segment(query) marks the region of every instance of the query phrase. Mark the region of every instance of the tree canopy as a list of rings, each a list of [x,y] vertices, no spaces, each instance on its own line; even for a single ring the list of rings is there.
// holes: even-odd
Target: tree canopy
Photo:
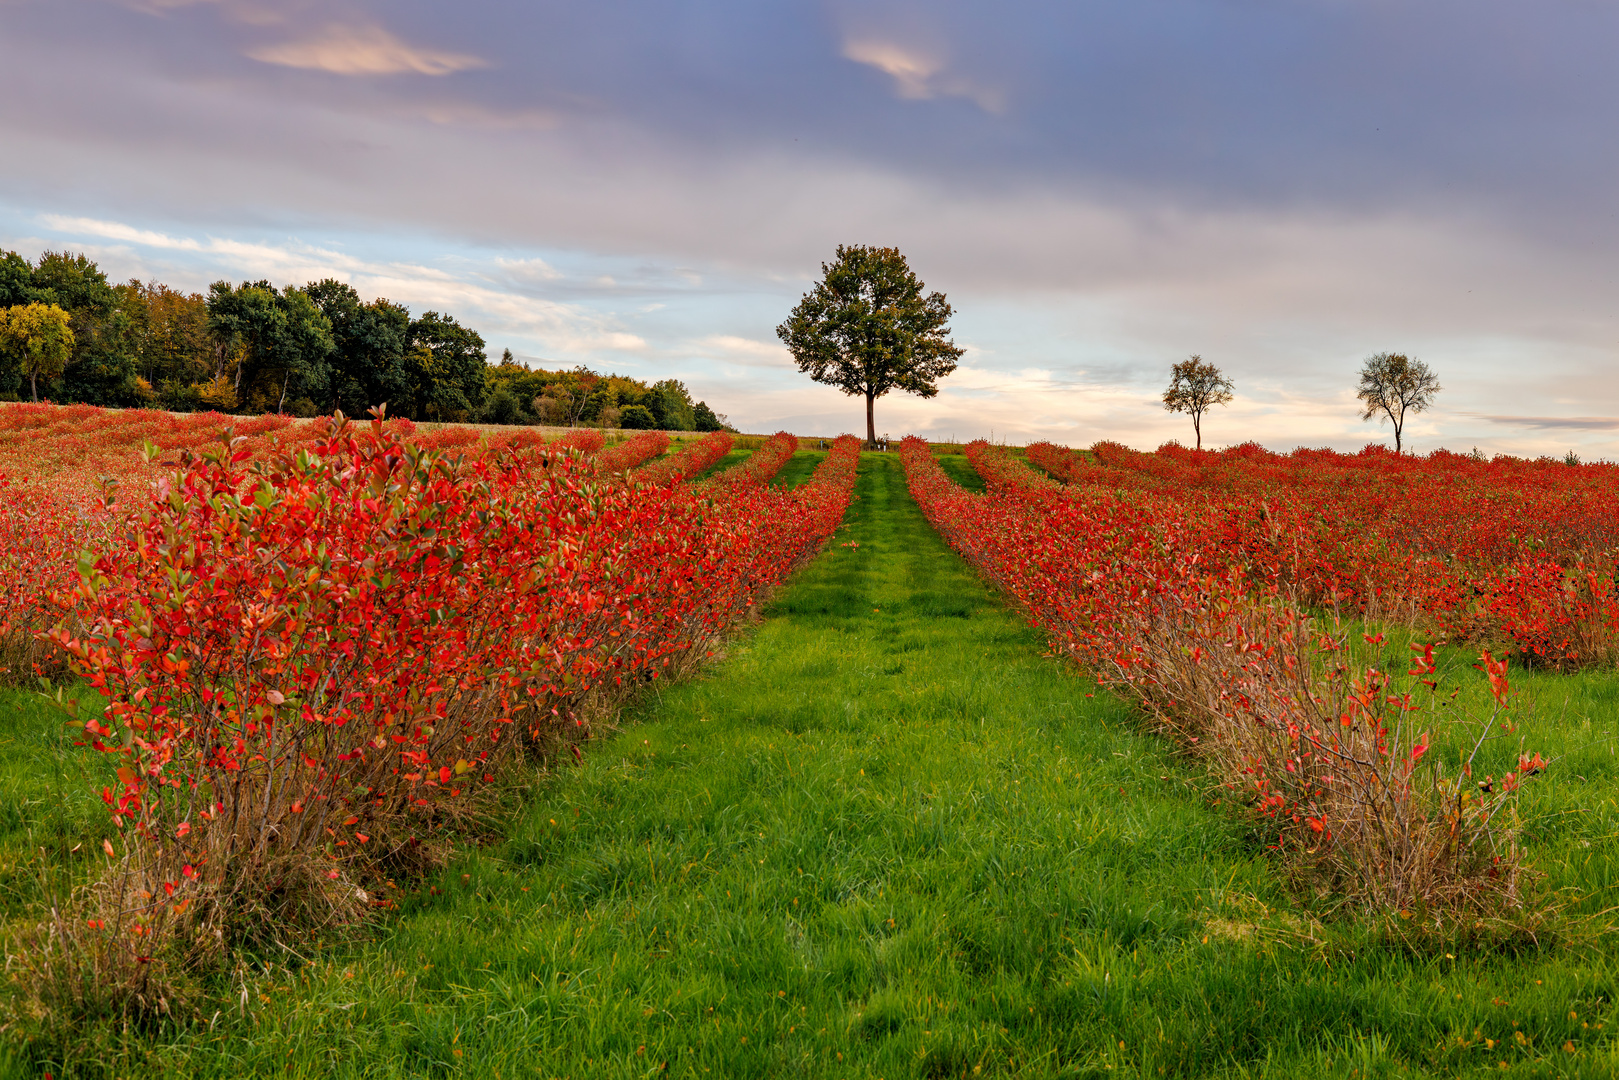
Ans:
[[[823,279],[800,302],[775,332],[788,348],[800,370],[818,382],[834,386],[849,396],[865,396],[868,444],[875,443],[874,401],[896,389],[928,399],[937,395],[937,380],[952,373],[964,351],[950,340],[948,323],[953,311],[942,292],[923,294],[924,286],[897,248],[840,245],[832,262],[822,264]]]
[[[1403,427],[1407,414],[1425,411],[1442,388],[1428,365],[1403,354],[1382,352],[1369,357],[1361,369],[1357,396],[1363,404],[1362,419],[1368,420],[1377,415],[1393,423],[1397,454],[1403,450]]]
[[[334,349],[330,322],[304,290],[290,286],[282,291],[263,280],[233,287],[228,281],[214,282],[208,297],[209,329],[225,349],[237,355],[233,389],[239,405],[252,412],[284,411],[289,402],[295,403],[294,412],[314,412],[315,403],[327,396],[330,371],[328,360]]]
[[[715,413],[704,401],[694,401],[684,382],[670,378],[653,383],[614,374],[601,374],[584,367],[553,370],[522,365],[508,354],[487,370],[492,404],[496,396],[506,392],[532,411],[525,419],[553,425],[645,426],[652,429],[712,431],[728,429],[725,416]],[[645,411],[650,418],[643,417],[636,407]]]
[[[1217,366],[1203,361],[1200,355],[1194,354],[1187,360],[1173,365],[1171,382],[1162,399],[1166,410],[1190,415],[1193,421],[1197,449],[1201,450],[1201,417],[1209,407],[1230,403],[1233,386]]]
[[[57,306],[71,335],[67,355],[25,369],[19,355],[0,348],[0,401],[32,395],[62,403],[80,402],[113,407],[154,406],[176,411],[284,411],[306,416],[338,409],[357,417],[384,403],[392,414],[418,420],[617,425],[626,409],[644,409],[653,428],[714,431],[726,426],[725,417],[694,398],[678,378],[647,381],[580,368],[548,370],[519,363],[508,348],[497,365],[488,362],[484,337],[450,314],[432,310],[415,319],[406,307],[384,298],[365,300],[350,284],[332,279],[275,287],[267,281],[217,282],[205,293],[187,293],[154,281],[112,285],[94,261],[82,254],[46,251],[34,263],[11,251],[0,250],[0,313],[30,305]],[[647,423],[640,411],[629,422]]]
[[[0,351],[29,382],[33,401],[38,401],[38,381],[40,377],[50,378],[61,373],[74,347],[75,339],[68,313],[58,305],[34,302],[0,310]]]
[[[473,413],[482,405],[486,391],[486,360],[484,339],[477,332],[462,326],[453,317],[430,311],[410,323],[405,366],[411,391],[408,398],[399,403],[413,419],[449,420],[459,415]]]
[[[330,323],[333,347],[329,362],[330,372],[327,399],[323,404],[327,409],[340,409],[350,416],[363,416],[374,407],[388,402],[394,414],[405,415],[413,395],[405,358],[410,339],[411,321],[408,309],[381,298],[365,303],[351,285],[330,278],[307,285],[305,292]]]

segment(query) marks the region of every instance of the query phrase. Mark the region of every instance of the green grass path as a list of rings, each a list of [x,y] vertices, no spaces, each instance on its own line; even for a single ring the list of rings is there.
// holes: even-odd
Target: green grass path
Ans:
[[[1604,961],[1570,974],[1544,960],[1423,958],[1294,944],[1285,895],[1237,822],[1203,803],[1192,773],[1158,740],[1136,734],[1128,708],[1042,653],[1042,644],[936,536],[908,495],[897,455],[866,454],[846,528],[703,677],[648,696],[615,734],[542,786],[503,844],[468,854],[409,900],[371,944],[330,951],[311,964],[268,963],[240,974],[230,998],[245,1003],[204,1027],[151,1039],[108,1037],[104,1061],[65,1062],[54,1074],[358,1077],[542,1077],[1349,1076],[1483,1073],[1507,1058],[1526,1075],[1613,1075],[1611,1041],[1579,1023],[1601,1021],[1613,971]],[[1446,1052],[1437,1044],[1483,1024],[1506,1045]]]

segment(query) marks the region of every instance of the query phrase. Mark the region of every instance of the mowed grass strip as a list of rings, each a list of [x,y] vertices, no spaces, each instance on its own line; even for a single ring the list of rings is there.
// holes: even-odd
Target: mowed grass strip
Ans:
[[[827,452],[816,450],[799,450],[771,481],[770,486],[781,488],[792,488],[809,480],[818,466],[827,456]]]
[[[408,897],[373,942],[306,957],[259,957],[219,989],[230,1005],[206,1024],[148,1034],[108,1031],[75,1060],[47,1062],[21,1052],[18,1071],[56,1075],[645,1077],[1250,1076],[1501,1075],[1612,1076],[1612,964],[1606,952],[1422,956],[1379,947],[1352,927],[1313,928],[1297,917],[1239,820],[1205,805],[1197,777],[1160,740],[1139,735],[1129,708],[1042,653],[1041,644],[931,532],[907,493],[897,457],[867,454],[846,529],[702,679],[652,692],[617,733],[542,785],[505,842],[465,856]]]
[[[709,467],[696,475],[692,480],[697,481],[706,479],[746,461],[753,453],[753,449],[733,449]],[[677,448],[672,447],[670,453],[677,452]]]
[[[965,454],[938,454],[936,459],[945,473],[953,482],[969,491],[984,492],[987,487],[986,482],[972,466]]]

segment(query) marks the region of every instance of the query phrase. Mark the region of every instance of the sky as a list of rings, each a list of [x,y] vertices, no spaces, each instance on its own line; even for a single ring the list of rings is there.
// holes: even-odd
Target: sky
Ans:
[[[449,312],[528,363],[680,380],[744,431],[861,432],[864,403],[800,375],[774,332],[841,243],[898,246],[927,286],[947,294],[963,359],[932,400],[893,394],[877,402],[878,434],[1153,447],[1193,431],[1160,403],[1172,364],[1196,352],[1234,380],[1235,399],[1203,420],[1206,443],[1355,448],[1393,435],[1360,415],[1353,393],[1360,364],[1373,352],[1400,351],[1429,363],[1444,386],[1432,409],[1407,421],[1407,447],[1619,459],[1619,63],[1619,3],[1614,0],[1025,0],[1021,3],[517,0],[0,0],[0,248],[85,251],[117,281],[137,276],[200,292],[212,281],[347,279],[364,295]]]

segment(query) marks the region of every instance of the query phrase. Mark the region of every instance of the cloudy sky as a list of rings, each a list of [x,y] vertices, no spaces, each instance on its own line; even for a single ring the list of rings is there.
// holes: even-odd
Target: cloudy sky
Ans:
[[[1191,430],[1157,403],[1172,363],[1196,351],[1235,379],[1237,400],[1204,422],[1209,441],[1355,447],[1391,434],[1359,419],[1351,389],[1361,359],[1396,350],[1427,360],[1445,384],[1437,408],[1408,424],[1415,447],[1619,457],[1619,274],[1619,2],[1596,0],[1026,0],[1022,3],[506,0],[0,0],[0,248],[85,250],[116,278],[145,277],[200,291],[212,280],[347,278],[364,294],[451,312],[529,362],[680,379],[746,430],[836,434],[863,424],[861,404],[799,376],[773,332],[839,242],[898,245],[929,286],[948,293],[965,359],[934,400],[892,396],[879,403],[878,432],[1153,445]]]

